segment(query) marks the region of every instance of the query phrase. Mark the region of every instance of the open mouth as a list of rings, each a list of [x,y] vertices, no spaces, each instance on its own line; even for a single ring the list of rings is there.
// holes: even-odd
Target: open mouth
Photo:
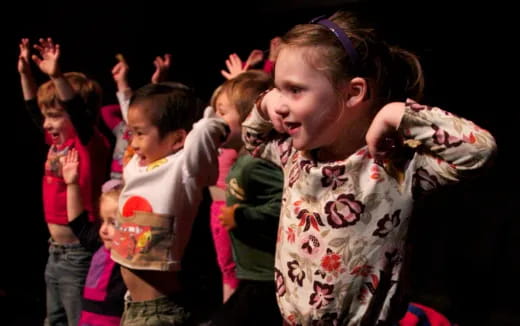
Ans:
[[[146,156],[141,156],[143,155],[135,154],[138,155],[138,160],[139,166],[145,166],[147,165]]]
[[[291,122],[284,122],[284,125],[288,133],[289,134],[291,135],[296,133],[300,128],[301,127],[301,123]]]
[[[59,133],[49,133],[50,136],[53,143],[59,143],[61,142],[61,138]]]

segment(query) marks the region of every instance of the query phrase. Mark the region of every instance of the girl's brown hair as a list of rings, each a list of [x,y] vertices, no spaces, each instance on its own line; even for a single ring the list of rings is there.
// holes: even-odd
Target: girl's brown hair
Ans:
[[[309,64],[326,75],[334,86],[338,89],[342,83],[356,77],[366,78],[370,87],[368,96],[382,104],[394,101],[402,101],[408,98],[421,100],[424,84],[424,79],[421,65],[416,55],[399,47],[391,46],[379,38],[374,29],[362,26],[358,20],[350,13],[339,11],[328,19],[340,27],[350,40],[357,54],[356,62],[350,58],[335,34],[327,27],[316,24],[308,24],[298,25],[293,28],[282,37],[282,46],[291,47],[302,47],[306,48],[305,58]]]

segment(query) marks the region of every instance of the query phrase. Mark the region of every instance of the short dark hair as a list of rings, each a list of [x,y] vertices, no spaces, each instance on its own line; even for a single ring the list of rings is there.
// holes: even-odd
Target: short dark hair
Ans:
[[[163,138],[168,133],[179,129],[183,129],[187,132],[189,132],[198,115],[204,105],[203,101],[196,97],[192,89],[180,83],[172,82],[161,82],[163,83],[149,84],[144,86],[135,91],[130,101],[130,106],[135,105],[143,105],[144,103],[152,124],[158,128],[160,138]]]

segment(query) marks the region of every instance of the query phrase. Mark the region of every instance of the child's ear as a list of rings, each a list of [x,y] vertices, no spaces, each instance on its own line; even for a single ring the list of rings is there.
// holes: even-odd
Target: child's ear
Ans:
[[[346,97],[346,105],[349,107],[353,107],[358,105],[364,101],[368,97],[369,91],[369,85],[366,79],[359,77],[354,77],[349,81],[345,87]]]
[[[172,132],[171,137],[171,142],[173,151],[176,152],[181,149],[183,148],[184,144],[187,134],[186,130],[182,129],[179,129]]]

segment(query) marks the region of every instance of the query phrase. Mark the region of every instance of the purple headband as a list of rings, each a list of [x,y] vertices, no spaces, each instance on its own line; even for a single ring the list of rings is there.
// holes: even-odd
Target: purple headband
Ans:
[[[341,28],[337,25],[331,21],[325,18],[325,16],[320,16],[315,18],[310,21],[311,24],[318,24],[328,28],[337,38],[341,43],[343,47],[351,59],[352,63],[356,64],[358,57],[357,52],[354,47],[351,41]]]
[[[111,179],[107,181],[102,185],[102,193],[105,193],[122,186],[123,182],[121,180],[115,179]]]

